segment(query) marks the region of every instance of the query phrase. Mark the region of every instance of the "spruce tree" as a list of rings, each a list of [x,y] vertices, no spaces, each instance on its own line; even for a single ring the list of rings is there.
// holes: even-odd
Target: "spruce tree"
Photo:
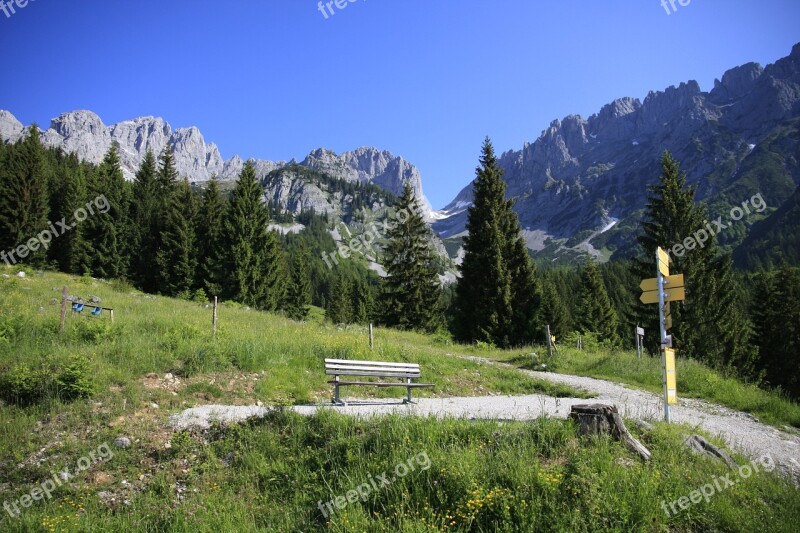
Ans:
[[[148,150],[135,176],[133,184],[133,196],[131,209],[132,237],[131,249],[136,252],[131,256],[130,276],[134,283],[145,292],[157,292],[157,270],[154,266],[154,261],[157,254],[159,242],[159,233],[162,199],[157,182],[157,170],[155,157],[152,151]]]
[[[634,264],[634,270],[642,279],[656,277],[655,250],[658,245],[671,255],[670,273],[684,273],[686,298],[684,302],[672,302],[670,306],[674,324],[671,334],[679,355],[692,356],[719,368],[732,368],[746,375],[752,370],[754,353],[750,344],[750,326],[743,314],[736,280],[732,273],[730,257],[719,256],[716,236],[710,233],[705,206],[694,204],[695,189],[687,186],[685,174],[669,153],[665,152],[662,158],[662,172],[658,183],[649,187],[650,194],[643,224],[643,232],[637,237],[643,252]],[[658,313],[654,305],[637,304],[639,322],[655,334],[646,336],[646,342],[654,353],[658,348]],[[704,245],[685,249],[682,245],[686,239],[701,235],[702,230],[708,238]]]
[[[528,252],[526,243],[521,234],[521,229],[517,214],[512,210],[513,201],[506,201],[504,232],[506,244],[505,262],[510,272],[512,316],[509,331],[509,337],[512,345],[519,345],[531,343],[538,335],[537,322],[541,301],[535,268]]]
[[[161,243],[155,259],[158,275],[157,279],[159,289],[161,293],[172,296],[187,292],[192,288],[196,266],[195,237],[193,223],[195,215],[195,199],[187,180],[183,180],[178,186],[171,198],[161,235]]]
[[[334,324],[346,324],[351,323],[353,314],[352,303],[352,285],[345,275],[337,272],[330,287],[326,310],[326,318]]]
[[[405,183],[403,194],[396,206],[395,222],[387,232],[388,242],[384,254],[387,275],[382,281],[383,287],[385,320],[388,325],[406,329],[414,329],[432,331],[437,327],[440,317],[438,306],[439,294],[439,281],[436,263],[436,254],[431,243],[431,232],[420,213],[420,209],[409,182]]]
[[[566,335],[569,331],[569,312],[556,288],[554,282],[548,280],[543,282],[540,317],[542,325],[550,325],[551,334],[560,338]]]
[[[125,180],[122,174],[116,142],[108,150],[91,183],[89,196],[94,213],[89,213],[87,207],[86,236],[90,246],[90,264],[93,275],[107,279],[115,278],[125,274],[126,259],[124,255],[127,217],[127,200]],[[103,209],[97,207],[98,203]]]
[[[311,302],[311,283],[309,266],[310,262],[310,257],[307,249],[303,243],[301,242],[291,262],[290,275],[290,282],[287,294],[286,312],[289,317],[295,320],[305,320],[308,315]]]
[[[458,340],[467,342],[482,341],[505,347],[531,342],[537,303],[535,277],[525,247],[519,236],[519,224],[509,202],[505,198],[505,184],[489,138],[484,142],[476,179],[473,183],[474,191],[473,205],[469,208],[467,226],[468,234],[464,240],[464,257],[461,267],[461,276],[456,289],[454,332]]]
[[[767,384],[774,387],[780,387],[795,399],[800,399],[800,375],[797,371],[800,360],[800,268],[789,266],[785,261],[777,271],[760,273],[756,282],[755,301],[753,302],[756,337],[760,353],[759,368],[763,370]]]
[[[12,264],[21,262],[36,265],[43,265],[46,251],[42,246],[35,250],[27,247],[27,243],[47,228],[49,212],[47,183],[44,174],[43,149],[40,141],[38,128],[33,125],[26,138],[15,146],[6,148],[4,171],[0,175],[0,251],[12,253],[2,259]],[[17,251],[21,246],[22,255]]]
[[[91,273],[91,266],[89,258],[89,251],[84,236],[86,230],[84,225],[79,224],[64,235],[59,238],[59,244],[62,252],[59,266],[62,271],[80,275]],[[87,184],[83,165],[79,165],[66,175],[62,216],[69,220],[78,209],[84,207],[88,201]]]
[[[618,334],[618,319],[607,292],[600,272],[596,264],[592,259],[588,259],[581,270],[580,312],[579,325],[583,333],[595,333],[600,341],[612,346],[617,346],[621,343]]]
[[[223,265],[225,250],[225,244],[223,240],[223,230],[225,211],[225,205],[219,189],[218,181],[214,178],[209,182],[208,187],[204,193],[202,203],[198,213],[196,227],[198,259],[198,273],[196,283],[197,287],[204,289],[209,296],[219,296],[222,292],[222,282],[224,278]]]
[[[248,160],[240,175],[229,202],[224,227],[224,240],[229,245],[226,256],[226,279],[223,289],[225,297],[262,310],[274,310],[282,300],[283,284],[285,273],[282,268],[283,252],[280,242],[274,232],[268,229],[269,218],[263,190],[258,182],[252,160]]]
[[[365,279],[359,278],[352,284],[351,305],[352,312],[351,321],[358,324],[366,324],[371,322],[374,306],[373,289],[369,282]]]

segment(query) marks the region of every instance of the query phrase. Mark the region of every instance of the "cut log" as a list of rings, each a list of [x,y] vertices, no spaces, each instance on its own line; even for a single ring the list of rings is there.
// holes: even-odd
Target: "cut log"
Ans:
[[[577,422],[579,426],[579,435],[584,436],[610,435],[636,453],[645,461],[649,461],[651,457],[651,452],[630,434],[618,412],[616,406],[601,404],[582,404],[572,406],[569,417]]]

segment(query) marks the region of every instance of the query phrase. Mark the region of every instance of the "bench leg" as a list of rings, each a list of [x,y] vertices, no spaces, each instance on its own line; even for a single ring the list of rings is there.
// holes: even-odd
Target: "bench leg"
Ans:
[[[340,397],[339,382],[338,384],[339,378],[339,376],[335,376],[334,393],[334,397],[332,401],[333,404],[338,405],[346,405],[346,403],[341,400]]]
[[[407,387],[407,397],[403,402],[404,404],[409,403],[413,403],[412,400],[412,389],[409,385],[409,387]],[[407,384],[411,384],[411,379],[407,377]]]

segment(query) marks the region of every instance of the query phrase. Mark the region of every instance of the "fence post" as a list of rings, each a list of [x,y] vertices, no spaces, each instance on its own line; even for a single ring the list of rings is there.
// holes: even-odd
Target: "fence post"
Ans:
[[[373,325],[371,322],[369,325],[369,338],[370,350],[374,350],[374,342]]]
[[[546,335],[548,351],[548,357],[551,358],[553,354],[552,338],[551,335],[550,328],[549,324],[547,325],[546,326]]]
[[[60,333],[64,334],[63,333],[65,329],[65,324],[67,312],[67,304],[68,290],[67,286],[64,285],[62,293],[61,311],[60,318]]]
[[[217,326],[218,298],[219,297],[215,296],[213,305],[212,324],[212,338],[216,338]]]

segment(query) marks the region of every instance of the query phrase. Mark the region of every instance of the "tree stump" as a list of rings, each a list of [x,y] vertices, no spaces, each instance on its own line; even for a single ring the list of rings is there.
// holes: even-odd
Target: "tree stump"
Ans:
[[[572,406],[569,418],[578,422],[579,426],[579,435],[584,436],[610,435],[617,440],[622,442],[630,449],[636,453],[645,461],[649,461],[651,457],[650,451],[631,435],[625,426],[615,406],[602,404],[583,404]]]

